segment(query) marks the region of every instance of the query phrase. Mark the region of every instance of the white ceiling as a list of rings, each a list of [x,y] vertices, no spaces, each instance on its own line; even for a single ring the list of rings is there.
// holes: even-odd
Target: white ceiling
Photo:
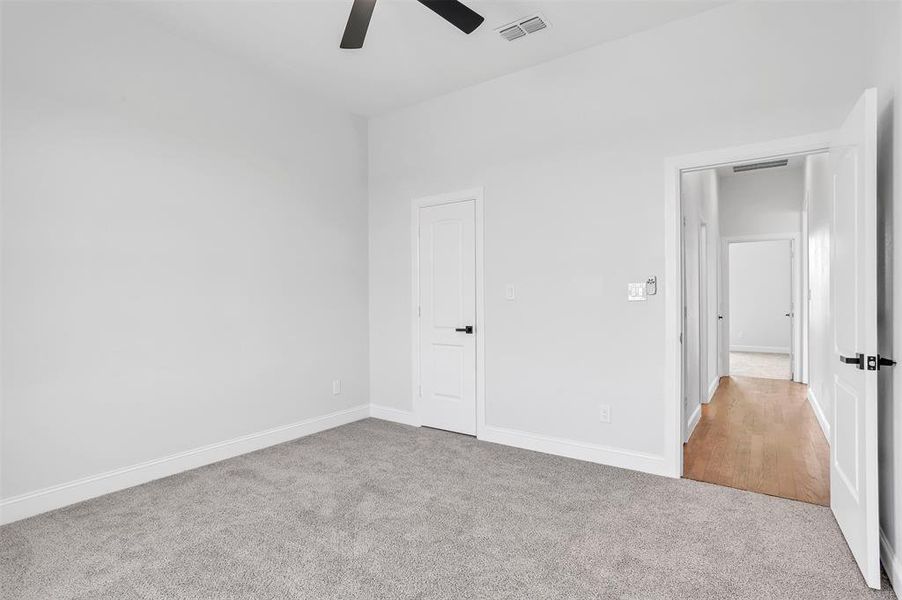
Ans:
[[[695,14],[724,3],[719,1],[649,0],[612,1],[604,0],[489,1],[471,0],[465,2],[487,19],[480,28],[468,37],[414,0],[378,0],[363,50],[342,50],[338,48],[352,0],[184,0],[166,2],[142,2],[139,10],[183,34],[266,70],[300,88],[362,115],[374,115],[433,97],[586,48]],[[501,39],[493,29],[539,11],[553,27],[510,43]]]

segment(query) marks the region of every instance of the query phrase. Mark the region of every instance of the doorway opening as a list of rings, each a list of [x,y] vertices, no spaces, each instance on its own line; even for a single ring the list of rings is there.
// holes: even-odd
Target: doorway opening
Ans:
[[[829,444],[808,395],[807,377],[808,347],[808,271],[808,205],[816,179],[825,177],[826,153],[817,151],[771,160],[764,158],[686,172],[681,175],[683,326],[684,412],[686,416],[683,477],[827,506],[829,502]]]
[[[721,377],[707,411],[723,406],[721,423],[732,423],[736,432],[748,434],[748,426],[775,415],[786,420],[799,412],[787,411],[786,397],[810,409],[828,445],[829,507],[869,587],[880,588],[877,417],[879,388],[878,371],[895,363],[879,354],[877,325],[877,90],[867,89],[833,131],[671,158],[666,164],[665,224],[666,449],[675,476],[685,476],[691,465],[684,464],[684,444],[701,432],[702,405],[699,384],[685,379],[700,370],[686,367],[687,357],[699,357],[684,336],[699,335],[697,327],[686,326],[688,305],[683,298],[697,288],[697,279],[684,286],[684,271],[696,262],[687,254],[696,227],[683,225],[684,176],[706,171],[708,179],[718,182],[709,171],[730,167],[803,157],[815,167],[806,171],[805,197],[807,231],[802,232],[807,242],[808,297],[797,307],[809,313],[798,319],[802,337],[808,340],[808,355],[797,372],[805,383],[759,378]],[[715,464],[741,465],[740,471],[770,477],[783,470],[761,443],[771,437],[747,435],[744,447],[724,435],[716,451],[709,454]],[[744,403],[764,416],[744,415],[735,409],[737,394],[752,394],[751,382],[757,382],[759,405]],[[718,313],[720,374],[729,373],[729,365],[723,363],[727,342],[724,323],[730,314]],[[796,396],[783,395],[784,402],[773,402],[773,387],[795,386]],[[745,212],[742,221],[754,224],[757,213]],[[748,467],[755,455],[759,469],[752,471]],[[712,237],[711,222],[708,220],[708,246]],[[717,283],[723,300],[722,282]]]
[[[796,315],[796,287],[807,289],[793,264],[797,253],[805,252],[807,248],[798,249],[797,239],[774,238],[765,240],[725,240],[724,263],[724,274],[727,290],[725,301],[730,318],[728,330],[729,375],[793,381],[801,381],[800,370],[794,364],[794,356],[800,356],[800,362],[805,360],[795,333],[803,314]]]

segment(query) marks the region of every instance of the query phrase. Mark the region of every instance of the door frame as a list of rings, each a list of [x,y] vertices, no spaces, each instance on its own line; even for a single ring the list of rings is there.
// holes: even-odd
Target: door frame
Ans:
[[[791,326],[790,348],[792,381],[801,382],[803,356],[801,335],[803,331],[802,318],[807,319],[807,310],[803,313],[800,309],[803,301],[802,294],[803,286],[807,289],[801,273],[801,256],[805,250],[802,246],[800,233],[788,232],[780,233],[731,236],[722,238],[720,252],[721,309],[723,317],[722,340],[719,359],[725,367],[722,375],[726,376],[730,375],[730,325],[731,321],[730,306],[730,260],[729,249],[731,244],[777,241],[789,241],[791,253],[790,263],[791,275],[791,310],[793,314]]]
[[[681,292],[682,271],[681,266],[682,230],[681,222],[682,208],[680,198],[682,173],[713,168],[736,163],[790,157],[828,151],[834,134],[830,130],[807,135],[773,140],[760,143],[710,150],[665,159],[664,234],[664,293],[665,315],[664,341],[665,345],[665,368],[664,387],[665,409],[664,430],[666,472],[670,477],[679,478],[683,475],[682,428],[684,419],[681,394],[682,384],[681,313],[682,309]]]
[[[703,220],[698,225],[698,246],[699,250],[697,258],[698,268],[698,308],[699,318],[698,322],[699,370],[698,374],[699,384],[699,402],[700,406],[707,404],[711,401],[710,386],[712,378],[709,372],[709,325],[711,321],[710,315],[717,314],[717,310],[713,310],[708,301],[712,284],[710,280],[711,266],[709,262],[708,246],[709,242],[709,224]],[[720,291],[716,288],[717,282],[721,279],[718,273],[715,278],[716,304],[720,305]],[[715,349],[716,363],[719,363],[720,357],[719,353],[720,347],[719,342]]]
[[[419,305],[420,290],[419,273],[419,212],[421,208],[473,201],[474,209],[475,255],[476,259],[475,272],[475,306],[476,392],[476,436],[480,437],[485,428],[485,353],[484,349],[485,315],[484,268],[484,188],[478,187],[458,191],[414,198],[411,203],[411,305],[410,309],[412,361],[411,396],[415,426],[421,426],[419,389],[420,383],[420,332]]]

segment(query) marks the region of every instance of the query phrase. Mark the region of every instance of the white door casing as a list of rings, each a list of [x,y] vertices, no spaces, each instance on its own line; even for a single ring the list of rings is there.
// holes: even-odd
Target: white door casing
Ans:
[[[739,163],[799,156],[826,151],[834,137],[834,131],[824,131],[806,135],[739,146],[716,149],[667,158],[664,168],[665,179],[664,210],[665,219],[664,240],[665,246],[663,288],[665,311],[665,361],[664,394],[666,398],[664,428],[666,472],[670,477],[681,477],[683,469],[683,443],[682,434],[684,427],[682,388],[685,377],[680,340],[682,329],[682,295],[680,291],[683,275],[681,256],[683,241],[681,221],[681,178],[683,173]],[[724,355],[728,346],[726,337],[728,313],[726,268],[723,263],[726,252],[726,242],[719,254],[718,271],[720,276],[717,281],[720,307],[725,320],[720,323],[721,376],[728,374],[728,364]]]
[[[878,400],[877,374],[868,363],[871,357],[877,369],[877,302],[876,171],[877,102],[875,89],[868,89],[862,96],[837,133],[830,149],[830,167],[833,180],[833,203],[830,269],[834,365],[833,376],[834,407],[832,416],[830,458],[831,508],[868,585],[874,588],[880,588],[879,523],[878,516],[877,417]]]
[[[708,402],[709,376],[708,372],[709,354],[708,325],[709,321],[708,292],[708,231],[706,223],[701,223],[699,227],[698,244],[698,268],[699,288],[698,292],[699,306],[699,317],[698,321],[699,327],[699,371],[698,375],[699,381],[698,388],[700,405]]]
[[[796,291],[796,280],[801,281],[799,274],[795,272],[795,256],[797,249],[794,240],[790,240],[789,245],[789,254],[788,258],[789,272],[788,276],[790,293],[789,298],[789,312],[785,313],[788,317],[789,322],[788,324],[790,344],[790,381],[800,381],[800,374],[796,366],[796,359],[798,354],[797,341],[795,333],[796,329],[796,311],[797,309],[795,301]]]
[[[419,385],[417,402],[420,424],[470,435],[476,435],[476,340],[479,333],[476,329],[476,261],[475,200],[465,200],[422,207],[418,209],[418,217],[419,357]],[[464,331],[468,326],[471,332]]]

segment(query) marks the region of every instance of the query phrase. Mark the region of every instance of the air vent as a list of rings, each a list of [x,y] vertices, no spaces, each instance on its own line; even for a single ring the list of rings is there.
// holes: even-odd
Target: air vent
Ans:
[[[513,25],[502,29],[499,31],[500,35],[507,41],[512,41],[521,37],[527,35],[527,32],[518,25]]]
[[[531,34],[536,32],[547,27],[546,23],[539,16],[535,16],[525,21],[521,22],[520,26],[526,33]]]
[[[788,159],[782,159],[778,160],[774,160],[733,166],[733,172],[737,173],[762,169],[780,167],[784,167],[788,165]]]
[[[524,37],[529,34],[533,34],[549,27],[549,23],[540,14],[535,14],[518,20],[503,26],[495,30],[505,41],[512,41]]]

